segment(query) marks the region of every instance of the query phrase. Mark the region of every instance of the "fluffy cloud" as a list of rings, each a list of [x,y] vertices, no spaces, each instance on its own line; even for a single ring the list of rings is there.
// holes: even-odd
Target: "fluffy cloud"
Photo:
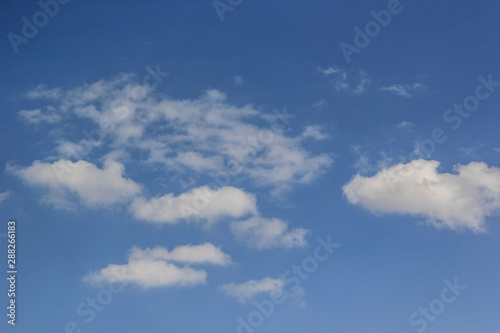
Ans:
[[[104,163],[103,169],[99,169],[96,165],[85,161],[72,162],[67,160],[62,159],[53,163],[47,163],[36,161],[29,167],[17,167],[8,165],[7,170],[22,178],[28,185],[45,187],[49,189],[49,193],[45,198],[49,203],[57,204],[65,201],[68,192],[77,195],[88,206],[107,205],[126,201],[135,196],[141,192],[141,187],[133,181],[124,177],[124,166],[119,162],[108,160]]]
[[[69,122],[77,118],[86,118],[95,123],[99,128],[90,128],[94,136],[99,138],[100,152],[107,150],[140,151],[148,163],[157,164],[181,174],[191,172],[209,176],[224,173],[241,179],[248,178],[259,186],[288,186],[298,183],[310,183],[332,165],[333,159],[327,154],[315,154],[305,149],[301,143],[310,138],[321,139],[325,136],[313,127],[306,129],[306,136],[300,135],[294,137],[286,134],[292,118],[286,110],[264,113],[250,105],[236,106],[227,102],[225,94],[216,90],[209,90],[196,99],[173,99],[154,92],[150,87],[139,85],[132,74],[122,74],[110,80],[103,80],[66,91],[41,89],[31,97],[54,97],[50,101]],[[57,139],[61,146],[56,149],[60,157],[75,156],[78,152],[79,140],[72,145],[71,132],[67,136],[63,134]]]
[[[130,210],[134,217],[151,222],[162,223],[176,223],[183,219],[190,219],[198,221],[205,220],[210,223],[219,218],[226,217],[238,218],[250,214],[257,214],[256,197],[234,187],[227,186],[221,188],[216,191],[207,186],[203,186],[177,196],[171,194],[167,194],[163,196],[151,199],[137,198],[131,203]]]
[[[250,280],[246,282],[239,284],[231,283],[223,285],[219,287],[227,296],[237,298],[238,301],[242,303],[246,303],[252,300],[256,295],[263,294],[267,294],[271,296],[280,297],[284,292],[285,283],[284,280],[267,277],[260,280]]]
[[[276,218],[268,219],[256,216],[242,222],[237,222],[231,223],[230,228],[233,234],[239,239],[243,241],[250,247],[261,249],[280,247],[288,248],[301,247],[305,246],[307,243],[306,237],[309,233],[309,231],[305,229],[299,228],[288,231],[288,223]]]
[[[210,243],[206,243],[199,245],[189,245],[179,246],[170,251],[168,249],[161,247],[156,247],[152,249],[148,248],[143,250],[134,246],[130,253],[129,258],[133,260],[144,260],[148,259],[181,262],[192,264],[204,264],[227,265],[232,263],[230,256],[226,254],[219,248]]]
[[[222,252],[220,249],[209,243],[200,245],[190,245],[180,246],[170,251],[162,247],[157,247],[153,249],[142,249],[135,247],[130,250],[127,263],[121,265],[111,264],[104,268],[85,277],[83,280],[94,285],[99,286],[108,283],[120,282],[124,285],[130,284],[134,284],[145,289],[163,287],[179,286],[183,287],[206,283],[207,274],[206,271],[192,268],[188,265],[180,267],[169,261],[191,264],[213,264],[226,265],[231,262],[230,257]],[[209,254],[205,253],[208,249]]]
[[[412,85],[408,85],[394,84],[387,86],[385,86],[381,88],[383,91],[387,91],[398,96],[408,98],[413,96],[412,92],[413,93],[418,92],[423,90],[427,87],[419,83],[413,83]]]
[[[467,228],[477,232],[485,231],[485,218],[497,214],[500,209],[500,169],[495,167],[489,167],[486,163],[472,162],[466,165],[455,165],[455,174],[438,172],[439,162],[419,159],[406,164],[399,164],[383,169],[372,177],[365,177],[357,175],[343,187],[343,192],[350,202],[364,207],[370,211],[376,213],[406,214],[425,217],[427,221],[438,227],[445,227],[453,229],[463,229]]]

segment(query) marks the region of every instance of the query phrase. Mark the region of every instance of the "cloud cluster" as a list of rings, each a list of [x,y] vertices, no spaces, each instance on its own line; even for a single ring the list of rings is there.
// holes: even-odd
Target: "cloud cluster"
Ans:
[[[207,274],[205,270],[192,268],[190,265],[200,264],[227,265],[231,263],[231,258],[217,247],[210,243],[206,243],[201,245],[187,245],[176,247],[171,251],[162,247],[149,248],[144,250],[134,247],[129,251],[127,263],[122,265],[112,264],[96,272],[91,273],[84,278],[84,281],[94,285],[99,286],[109,283],[119,282],[125,285],[129,284],[133,284],[146,289],[152,288],[177,286],[186,287],[205,283],[207,278]],[[172,262],[185,264],[181,267]]]
[[[312,183],[333,164],[332,155],[314,152],[306,147],[312,141],[321,141],[330,138],[320,125],[308,125],[292,136],[290,129],[294,118],[285,108],[266,113],[251,105],[237,105],[229,102],[225,94],[211,88],[198,97],[187,99],[177,99],[155,92],[152,87],[139,84],[132,74],[121,74],[109,80],[102,80],[67,90],[40,85],[28,93],[26,97],[39,102],[39,109],[18,111],[18,118],[32,124],[54,124],[75,125],[83,131],[80,136],[72,126],[59,126],[51,156],[45,161],[35,161],[29,166],[7,165],[7,171],[19,177],[28,185],[41,188],[46,192],[42,200],[58,207],[68,207],[75,198],[88,207],[101,207],[119,204],[126,205],[131,215],[136,219],[158,224],[174,224],[183,221],[195,221],[209,225],[223,219],[231,220],[230,229],[236,238],[250,247],[260,249],[304,247],[309,231],[301,228],[289,229],[287,223],[279,219],[261,217],[257,207],[257,199],[255,195],[230,185],[233,180],[245,181],[249,186],[266,187],[272,195],[279,195],[296,184]],[[146,289],[158,287],[195,285],[204,283],[208,277],[206,271],[193,267],[200,264],[231,265],[231,257],[212,244],[178,246],[171,250],[161,247],[143,249],[134,247],[130,250],[125,264],[111,264],[85,277],[85,281],[95,285],[112,282],[131,283]],[[177,175],[180,183],[185,175],[195,180],[184,193],[158,193],[150,196],[144,186],[125,173],[125,165],[139,165],[151,168],[161,168],[167,173]],[[275,293],[283,288],[283,280],[267,278],[260,281],[250,281],[242,285],[226,285],[223,289],[242,300],[259,293]],[[354,93],[361,93],[370,81],[360,76],[352,88]],[[195,183],[203,178],[217,181],[217,189],[211,186]],[[243,78],[235,76],[233,81],[238,85],[245,84]]]
[[[30,95],[41,97],[50,95],[50,107],[58,110],[60,115],[68,119],[72,117],[89,119],[98,126],[99,132],[94,135],[101,149],[141,151],[147,163],[158,164],[181,174],[188,172],[211,175],[231,169],[233,175],[251,180],[258,186],[279,186],[311,182],[331,166],[333,159],[327,154],[315,154],[303,148],[302,142],[309,139],[322,140],[327,137],[317,126],[306,129],[304,135],[288,136],[285,131],[293,117],[285,111],[274,110],[274,114],[264,113],[250,105],[236,106],[226,102],[226,95],[212,88],[196,99],[175,99],[159,95],[147,87],[139,85],[131,74],[122,74],[110,80],[103,80],[67,91],[57,89],[57,95],[51,90],[39,88]],[[59,148],[55,151],[68,156],[76,156],[68,151],[80,144],[64,138],[58,138],[65,149]]]
[[[375,213],[405,214],[425,217],[428,222],[438,227],[446,227],[452,229],[470,229],[476,232],[485,231],[485,218],[500,213],[500,168],[491,167],[484,163],[472,162],[466,165],[455,165],[455,174],[438,172],[439,162],[420,159],[404,164],[398,164],[391,167],[384,168],[372,177],[365,177],[357,175],[343,187],[344,196],[353,204],[359,205]]]

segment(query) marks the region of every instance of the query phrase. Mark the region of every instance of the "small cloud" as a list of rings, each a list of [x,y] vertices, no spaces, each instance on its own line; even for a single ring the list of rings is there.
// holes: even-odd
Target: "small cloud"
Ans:
[[[7,191],[0,193],[0,203],[7,199],[10,195],[10,191]]]
[[[369,85],[371,84],[371,80],[367,76],[366,72],[359,70],[355,71],[353,70],[348,72],[348,71],[337,66],[333,67],[317,67],[316,73],[324,77],[331,77],[333,86],[336,91],[350,92],[358,95],[364,93]]]
[[[59,99],[62,95],[62,91],[60,88],[48,89],[47,90],[46,85],[40,83],[37,87],[27,93],[27,97],[31,99],[55,99],[53,100]]]
[[[373,169],[372,165],[370,163],[369,159],[367,155],[363,150],[361,146],[357,145],[358,146],[351,146],[351,151],[359,157],[357,159],[353,166],[360,174],[365,174],[370,173]]]
[[[199,264],[208,264],[225,265],[231,262],[230,257],[212,244],[207,243],[200,245],[186,245],[177,247],[170,251],[163,247],[156,247],[153,249],[142,249],[134,247],[129,251],[127,263],[119,265],[115,264],[110,264],[106,267],[88,275],[82,280],[96,286],[100,286],[109,283],[120,283],[125,286],[129,284],[134,284],[144,289],[179,286],[183,287],[192,286],[205,283],[207,276],[206,271],[193,268],[188,265]],[[184,263],[182,267],[176,265],[172,262]]]
[[[401,122],[397,125],[398,130],[399,129],[409,129],[413,127],[414,125],[414,123],[407,121],[403,121]]]
[[[481,148],[481,145],[477,145],[479,146],[466,148],[464,147],[459,149],[459,155],[467,157],[472,158],[477,160],[480,159],[478,152]]]
[[[242,222],[234,222],[230,224],[231,231],[236,237],[238,239],[244,242],[250,247],[260,249],[266,249],[279,247],[290,248],[303,247],[307,245],[307,241],[306,237],[310,232],[309,230],[300,228],[288,230],[288,223],[276,218],[268,219],[256,216]]]
[[[24,121],[32,124],[47,123],[52,124],[61,121],[61,116],[54,112],[49,112],[51,113],[44,112],[40,109],[34,109],[32,110],[22,110],[18,112],[18,116]]]
[[[326,134],[321,132],[321,126],[306,126],[302,134],[302,137],[307,138],[312,138],[319,141],[329,138],[330,137]]]
[[[427,88],[423,85],[419,83],[414,83],[410,85],[393,84],[389,86],[385,86],[381,88],[381,90],[390,92],[391,93],[401,97],[408,98],[413,96],[412,92],[413,93],[418,92],[423,90]]]
[[[323,76],[329,76],[333,74],[340,74],[345,80],[347,77],[347,75],[345,70],[336,66],[332,67],[328,67],[324,68],[320,67],[317,67],[317,73]]]
[[[284,293],[285,281],[281,279],[267,277],[260,280],[250,280],[246,282],[238,284],[234,283],[231,283],[220,286],[219,289],[223,291],[226,296],[235,298],[241,303],[245,304],[251,301],[258,295],[266,294],[274,297],[278,297]]]
[[[233,76],[233,78],[234,82],[238,85],[240,85],[244,84],[244,81],[242,77],[240,76]]]
[[[356,87],[353,92],[355,94],[361,94],[365,92],[367,87],[371,84],[371,80],[370,80],[366,77],[366,73],[360,71],[358,74],[358,78],[357,79],[358,83],[357,83]]]

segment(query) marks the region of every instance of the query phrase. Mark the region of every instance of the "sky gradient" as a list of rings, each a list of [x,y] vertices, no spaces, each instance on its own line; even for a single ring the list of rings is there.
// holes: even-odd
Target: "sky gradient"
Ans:
[[[363,332],[496,333],[499,326],[500,174],[499,112],[500,103],[499,30],[500,4],[496,1],[315,1],[83,1],[73,0],[9,1],[1,1],[1,132],[0,214],[5,223],[0,233],[0,246],[5,256],[1,267],[7,277],[7,220],[17,220],[17,314],[15,327],[7,323],[7,279],[0,280],[0,302],[4,307],[1,332],[246,332]]]

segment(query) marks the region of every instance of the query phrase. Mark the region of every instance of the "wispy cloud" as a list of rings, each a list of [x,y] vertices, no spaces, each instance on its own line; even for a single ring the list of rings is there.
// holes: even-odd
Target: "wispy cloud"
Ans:
[[[359,70],[356,71],[352,70],[348,71],[337,66],[332,67],[317,67],[316,73],[321,76],[328,77],[333,85],[335,90],[341,92],[348,92],[356,94],[363,94],[371,83],[371,80],[367,76],[366,72]]]
[[[244,83],[244,81],[242,77],[240,76],[233,76],[233,78],[234,82],[238,85],[243,85]]]
[[[397,126],[398,129],[409,129],[413,127],[414,125],[414,123],[407,121],[401,121]]]
[[[47,123],[50,124],[56,123],[61,121],[61,116],[54,112],[44,112],[40,109],[35,109],[31,110],[22,110],[18,112],[19,118],[26,122],[33,124]]]
[[[327,103],[326,100],[322,99],[320,100],[314,104],[313,103],[313,107],[317,109],[321,109],[328,105],[328,101]]]
[[[10,191],[4,191],[6,192],[1,192],[0,195],[0,203],[7,199],[10,195]]]
[[[134,246],[130,251],[129,258],[131,260],[160,260],[180,262],[191,264],[210,264],[226,266],[232,263],[231,257],[223,252],[220,248],[210,243],[206,243],[198,245],[185,245],[179,246],[170,251],[163,247],[158,246],[152,249],[148,248],[144,250]]]
[[[46,85],[40,83],[37,87],[31,90],[27,93],[27,97],[33,99],[47,99],[52,100],[59,99],[62,95],[62,91],[60,88],[48,89]]]
[[[322,131],[322,127],[317,125],[313,125],[315,126],[306,126],[302,134],[303,139],[304,138],[312,138],[319,141],[329,138],[329,135],[325,133]]]
[[[419,83],[414,83],[410,85],[393,84],[388,86],[386,86],[382,87],[381,90],[386,91],[401,97],[407,98],[411,97],[416,93],[425,90],[426,88],[423,84]]]
[[[267,277],[260,280],[250,280],[240,284],[232,283],[226,284],[219,287],[228,297],[234,297],[240,302],[245,304],[251,301],[258,295],[281,296],[284,292],[285,280]]]
[[[229,165],[234,166],[231,175],[252,180],[256,186],[290,186],[296,183],[310,183],[332,165],[333,160],[329,154],[314,154],[303,147],[304,136],[288,136],[286,128],[291,125],[291,117],[286,110],[264,113],[249,105],[237,106],[227,103],[225,94],[216,90],[208,90],[198,98],[180,100],[162,96],[137,83],[131,74],[122,74],[110,80],[103,80],[66,91],[61,91],[56,107],[64,117],[63,121],[71,121],[72,117],[89,119],[97,125],[99,130],[96,135],[99,139],[100,151],[141,151],[146,163],[162,165],[169,170],[181,173],[192,171],[201,175],[210,175],[226,171]],[[63,131],[57,142],[65,146],[55,149],[60,155],[55,158],[73,156],[69,150],[80,144],[81,140],[75,142],[65,137]]]

